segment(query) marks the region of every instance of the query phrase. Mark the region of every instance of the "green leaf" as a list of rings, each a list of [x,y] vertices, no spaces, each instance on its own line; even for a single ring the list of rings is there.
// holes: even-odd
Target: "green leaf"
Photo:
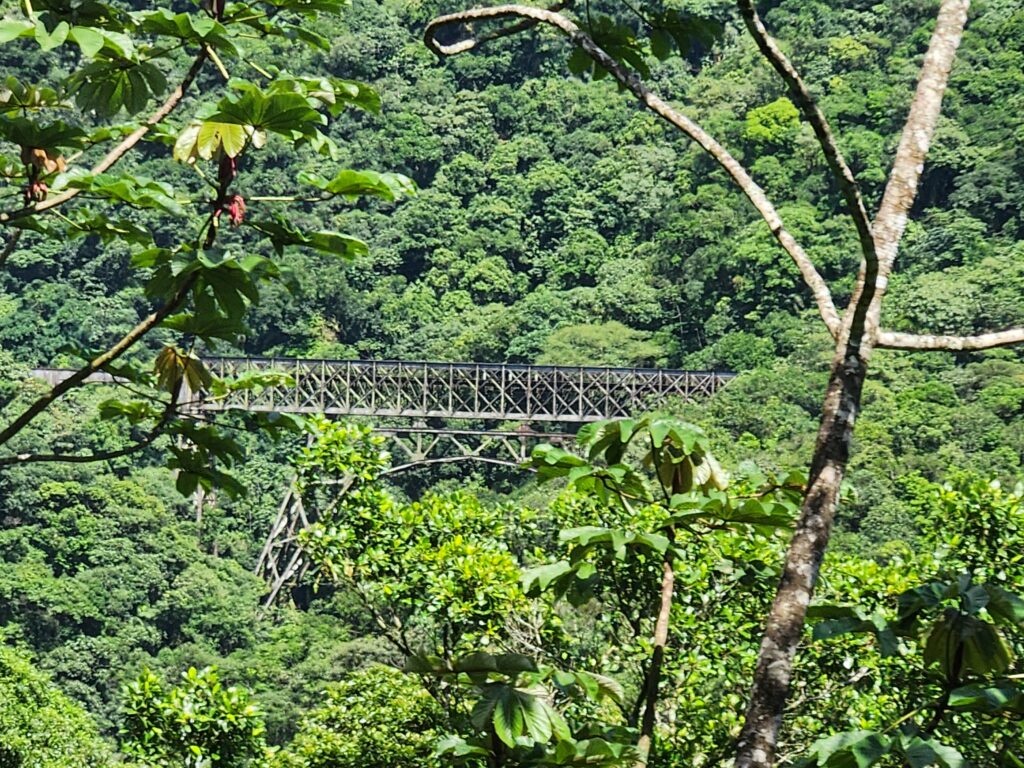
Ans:
[[[511,747],[515,746],[516,739],[523,731],[526,724],[524,708],[515,691],[510,686],[502,685],[498,687],[492,717],[492,724],[496,735],[506,746]]]
[[[836,734],[822,739],[813,744],[807,756],[801,761],[800,765],[833,768],[870,768],[890,752],[892,745],[891,739],[882,734],[867,729]]]
[[[248,223],[251,227],[267,236],[279,254],[283,253],[285,246],[303,246],[348,259],[367,254],[369,247],[361,240],[341,233],[324,231],[307,233],[299,230],[282,218],[272,221],[255,221]]]
[[[74,26],[69,33],[68,39],[76,43],[79,47],[83,56],[87,58],[93,58],[103,47],[105,40],[104,36],[100,32],[93,28],[84,26]]]
[[[63,44],[67,38],[70,31],[70,25],[65,21],[60,21],[52,31],[48,32],[40,19],[36,23],[35,36],[37,43],[42,51],[47,52]]]
[[[451,755],[456,757],[477,756],[486,756],[490,754],[488,750],[481,746],[471,744],[460,736],[452,734],[444,737],[437,742],[434,752],[435,757],[442,757],[447,755]]]
[[[572,566],[568,562],[563,560],[533,568],[524,572],[521,578],[524,590],[529,594],[546,591],[551,583],[572,570]]]
[[[653,30],[650,36],[651,53],[657,58],[663,61],[670,56],[674,47],[674,40],[671,34],[664,29],[659,28]]]
[[[986,584],[984,588],[988,598],[986,607],[990,615],[999,622],[1014,626],[1024,625],[1024,599],[1017,595],[996,585]]]
[[[923,739],[917,735],[901,740],[901,750],[911,768],[967,768],[968,764],[959,751],[952,747],[943,744],[933,739]]]
[[[231,157],[236,157],[245,147],[247,136],[245,128],[239,124],[211,121],[204,121],[199,127],[195,137],[197,154],[204,159],[211,159],[219,150]],[[176,156],[179,151],[176,144]]]
[[[373,196],[392,201],[415,193],[415,186],[411,179],[400,174],[367,171],[343,170],[330,180],[326,180],[312,173],[303,172],[298,175],[298,179],[301,183],[308,184],[334,195],[338,195],[353,199],[360,196]]]
[[[957,710],[981,712],[987,714],[994,714],[1002,712],[1009,712],[1024,716],[1024,682],[1005,680],[990,685],[978,684],[959,687],[950,692],[949,707]]]
[[[19,37],[26,37],[35,36],[36,32],[36,27],[32,22],[22,19],[2,19],[0,22],[0,44],[6,43]]]

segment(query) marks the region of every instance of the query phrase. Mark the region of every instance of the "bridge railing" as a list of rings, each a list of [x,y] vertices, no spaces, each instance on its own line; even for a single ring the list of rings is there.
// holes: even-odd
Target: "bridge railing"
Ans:
[[[440,418],[577,423],[629,415],[656,407],[670,397],[690,401],[711,395],[733,377],[733,373],[658,369],[573,367],[500,364],[448,363],[393,361],[344,361],[274,358],[217,358],[203,358],[213,375],[227,379],[249,372],[281,372],[291,376],[295,385],[234,392],[225,399],[199,402],[199,409],[211,411],[240,408],[252,411],[267,411],[417,418]]]

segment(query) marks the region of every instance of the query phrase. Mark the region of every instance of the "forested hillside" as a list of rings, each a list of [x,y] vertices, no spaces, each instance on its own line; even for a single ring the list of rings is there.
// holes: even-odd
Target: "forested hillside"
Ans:
[[[387,477],[382,445],[365,430],[315,421],[279,436],[280,425],[228,419],[215,433],[174,432],[117,456],[156,412],[109,406],[110,387],[85,387],[49,407],[8,446],[12,452],[113,453],[104,462],[7,462],[0,476],[0,766],[38,768],[116,765],[305,768],[634,764],[648,698],[662,559],[676,567],[673,610],[651,766],[728,766],[792,524],[815,441],[833,346],[799,273],[745,197],[703,151],[610,79],[581,66],[572,44],[542,28],[492,41],[472,53],[439,60],[421,40],[428,21],[463,7],[453,0],[356,0],[335,15],[312,1],[300,26],[324,41],[301,46],[302,33],[249,35],[247,54],[267,76],[346,79],[369,85],[381,101],[357,87],[316,136],[285,130],[225,172],[226,138],[210,158],[197,143],[188,162],[210,161],[206,179],[170,159],[194,115],[210,116],[226,82],[216,66],[202,70],[180,105],[116,169],[175,189],[82,187],[84,199],[125,210],[100,228],[90,208],[52,229],[37,215],[0,258],[0,426],[44,390],[25,373],[30,366],[74,367],[114,343],[154,306],[153,282],[183,225],[174,200],[221,184],[207,230],[259,264],[270,282],[237,291],[238,317],[210,280],[226,332],[198,330],[187,318],[155,327],[120,362],[144,369],[183,333],[193,354],[497,362],[728,370],[740,374],[709,401],[661,404],[683,427],[628,423],[631,452],[616,454],[600,430],[580,440],[594,465],[542,450],[534,465],[545,485],[526,472],[461,464]],[[1024,359],[1019,346],[971,353],[876,351],[863,397],[836,530],[799,660],[778,757],[782,765],[1023,766],[1024,542]],[[894,331],[973,335],[1024,323],[1024,13],[1018,0],[973,3],[881,318]],[[639,5],[703,20],[709,30],[676,55],[659,56],[651,25],[618,2],[576,3],[580,25],[617,23],[651,37],[645,81],[721,140],[764,189],[845,307],[861,260],[857,233],[811,128],[727,0],[675,0]],[[761,15],[818,97],[871,212],[878,209],[937,12],[935,1],[760,2]],[[303,540],[315,565],[290,603],[259,611],[266,585],[252,571],[283,494],[296,470],[322,519]],[[23,10],[11,2],[0,30],[1,103],[11,105],[21,85],[59,82],[81,65],[87,44],[49,46],[15,27]],[[35,107],[9,108],[0,122],[3,210],[23,204],[18,125]],[[307,181],[341,167],[397,174],[357,198],[334,191],[313,202]],[[70,13],[103,27],[92,3],[42,2],[35,12]],[[661,440],[694,472],[684,481],[659,470]],[[231,216],[229,191],[244,198],[243,213],[257,231],[209,224]],[[61,119],[95,130],[101,113],[61,106]],[[327,476],[354,488],[336,508],[317,483]],[[717,499],[716,513],[679,512],[686,494]],[[179,83],[190,62],[172,50],[162,78]],[[206,506],[182,492],[181,474],[209,487]],[[235,77],[258,79],[252,68],[215,45]],[[977,633],[952,653],[952,625]],[[190,2],[163,2],[169,13],[199,13]],[[181,444],[192,438],[209,454],[185,456]],[[726,482],[697,468],[721,465],[732,473]],[[147,3],[114,2],[111,7],[149,13]]]

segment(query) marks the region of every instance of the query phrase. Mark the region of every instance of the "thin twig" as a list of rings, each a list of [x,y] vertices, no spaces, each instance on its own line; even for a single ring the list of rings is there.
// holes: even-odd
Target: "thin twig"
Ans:
[[[170,401],[166,404],[165,408],[158,422],[146,434],[142,439],[129,446],[119,449],[84,455],[76,454],[40,454],[26,453],[10,456],[0,457],[0,466],[17,465],[31,463],[53,462],[83,464],[110,460],[133,454],[149,446],[159,437],[178,411],[177,399],[181,386],[180,380],[172,390]]]
[[[816,135],[830,169],[839,186],[857,230],[862,250],[868,259],[876,259],[871,221],[856,178],[843,156],[827,119],[799,73],[769,34],[756,10],[753,0],[738,0],[738,4],[748,30],[761,51],[786,83],[793,98]]]

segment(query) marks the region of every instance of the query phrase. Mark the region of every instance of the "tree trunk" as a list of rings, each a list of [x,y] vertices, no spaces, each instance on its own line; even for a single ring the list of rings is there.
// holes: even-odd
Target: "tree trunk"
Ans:
[[[786,559],[780,586],[766,625],[747,714],[738,742],[735,768],[771,768],[791,677],[793,659],[802,635],[807,610],[831,532],[871,351],[878,342],[881,305],[900,243],[903,236],[941,110],[942,100],[967,18],[970,0],[942,0],[917,86],[879,211],[872,225],[873,249],[866,249],[854,293],[843,319],[823,408],[823,416],[811,465],[808,489]]]
[[[671,559],[667,556],[663,563],[663,573],[659,611],[655,626],[654,645],[651,661],[645,681],[645,704],[637,746],[638,754],[634,768],[645,768],[651,753],[656,722],[656,707],[662,667],[667,644],[670,614],[673,600],[674,584],[674,573]]]
[[[859,411],[870,349],[863,346],[846,343],[834,359],[824,402],[823,414],[811,467],[808,486],[799,521],[790,544],[781,580],[765,631],[755,674],[755,682],[744,726],[739,738],[735,768],[767,768],[773,764],[777,735],[789,688],[793,659],[802,636],[806,613],[830,536],[849,454],[854,425]]]

